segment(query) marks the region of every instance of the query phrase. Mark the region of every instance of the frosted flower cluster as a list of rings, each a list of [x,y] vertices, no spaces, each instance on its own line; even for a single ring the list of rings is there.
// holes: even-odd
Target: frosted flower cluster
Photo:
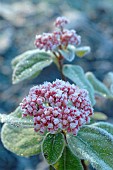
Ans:
[[[36,37],[35,44],[37,48],[46,50],[47,51],[49,50],[54,51],[59,48],[62,49],[65,47],[65,48],[70,44],[75,46],[80,44],[81,40],[81,37],[78,35],[77,35],[75,30],[72,30],[64,29],[64,27],[67,23],[68,25],[68,21],[66,17],[58,17],[55,22],[55,26],[59,29],[57,30],[52,33],[44,33],[41,35],[36,35]]]
[[[65,17],[57,17],[56,21],[55,22],[55,26],[61,29],[64,28],[65,25],[69,23],[68,19]]]
[[[23,113],[23,117],[27,116],[28,115],[33,116],[34,126],[35,131],[38,132],[43,133],[47,131],[53,134],[59,131],[63,130],[69,133],[76,135],[81,126],[82,126],[90,121],[90,117],[93,113],[93,109],[92,109],[90,100],[89,99],[87,90],[83,89],[81,89],[73,84],[72,85],[68,82],[63,81],[58,79],[52,83],[48,82],[43,83],[45,84],[34,86],[34,87],[30,89],[29,94],[27,97],[25,97],[20,105]]]
[[[56,50],[56,47],[60,45],[60,42],[58,40],[56,35],[51,33],[44,33],[41,35],[36,35],[36,41],[35,42],[36,46],[40,49],[45,49],[47,52],[49,50],[54,51],[55,48]]]

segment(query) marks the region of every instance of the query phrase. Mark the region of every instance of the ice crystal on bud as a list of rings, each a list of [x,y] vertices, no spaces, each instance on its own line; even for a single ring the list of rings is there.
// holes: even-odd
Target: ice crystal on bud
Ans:
[[[36,35],[36,38],[35,43],[36,47],[40,49],[40,50],[44,49],[46,51],[51,50],[49,51],[54,51],[59,49],[63,49],[68,48],[66,47],[70,44],[75,46],[80,44],[81,42],[81,37],[78,35],[77,35],[75,30],[70,30],[64,29],[64,27],[67,23],[68,25],[68,21],[66,17],[58,17],[55,22],[55,26],[60,29],[53,31],[55,32],[49,33],[44,33],[41,35]]]
[[[81,42],[81,37],[77,35],[75,30],[65,30],[67,29],[63,30],[62,34],[61,35],[61,44],[65,46],[69,44],[74,45],[75,46],[80,44]]]
[[[69,23],[68,19],[65,17],[58,17],[55,21],[55,26],[59,28],[63,28],[65,25]]]
[[[56,49],[56,47],[60,45],[60,43],[58,39],[57,40],[57,36],[51,33],[44,33],[41,35],[36,35],[36,39],[35,44],[37,47],[37,48],[47,50],[45,51],[50,50],[52,51]]]
[[[93,113],[93,108],[92,110],[90,99],[89,101],[88,91],[84,89],[81,89],[73,84],[72,86],[69,82],[66,82],[58,79],[52,83],[48,82],[43,83],[45,84],[35,86],[31,88],[29,93],[27,97],[25,97],[20,105],[23,113],[23,117],[29,115],[33,117],[34,124],[34,128],[36,132],[45,133],[43,132],[48,131],[53,134],[60,130],[63,130],[69,133],[76,135],[81,126],[82,126],[90,121],[90,117]]]

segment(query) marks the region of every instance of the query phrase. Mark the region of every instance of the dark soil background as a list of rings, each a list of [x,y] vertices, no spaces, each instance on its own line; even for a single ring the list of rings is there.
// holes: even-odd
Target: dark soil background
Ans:
[[[113,71],[113,8],[113,0],[94,0],[96,1],[88,0],[80,0],[76,1],[72,0],[33,0],[19,0],[21,1],[13,0],[0,0],[0,113],[5,113],[9,114],[11,112],[15,109],[32,86],[39,83],[43,83],[43,81],[52,81],[60,77],[59,73],[55,70],[55,66],[53,65],[43,70],[40,76],[32,80],[25,81],[20,83],[16,85],[12,85],[12,75],[11,60],[16,56],[27,50],[35,49],[34,42],[36,34],[40,34],[43,32],[48,32],[53,31],[54,27],[53,23],[56,17],[61,16],[66,16],[70,21],[69,28],[75,29],[80,36],[81,34],[82,40],[81,46],[88,45],[91,47],[91,53],[82,59],[76,58],[73,63],[79,64],[83,67],[85,72],[87,71],[91,71],[102,81],[104,80],[104,76],[110,71]],[[29,158],[25,158],[19,157],[6,150],[0,142],[0,170],[46,170],[48,166],[42,159],[42,156],[34,156]],[[112,109],[113,111],[113,102],[104,99],[94,108],[107,114],[109,118],[108,121],[112,122],[113,116]]]

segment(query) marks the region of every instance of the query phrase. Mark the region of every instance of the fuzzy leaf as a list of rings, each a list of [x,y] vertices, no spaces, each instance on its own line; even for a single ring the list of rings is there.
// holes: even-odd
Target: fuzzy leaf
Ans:
[[[39,50],[34,49],[36,50],[30,50],[23,53],[17,56],[13,59],[12,59],[11,63],[13,70],[17,64],[21,61],[23,60],[30,55],[31,55],[35,52]]]
[[[62,133],[58,133],[56,134],[47,134],[43,141],[42,147],[42,151],[44,156],[48,163],[48,164],[52,164],[51,165],[57,162],[58,160],[61,156],[64,149],[65,144],[64,137]]]
[[[104,80],[104,82],[109,89],[112,95],[113,95],[113,72],[109,72],[105,75]]]
[[[75,57],[75,53],[73,49],[74,47],[70,45],[69,45],[67,49],[61,50],[59,50],[62,55],[66,60],[70,62],[74,60]]]
[[[106,96],[110,96],[110,92],[106,86],[100,81],[96,78],[94,74],[90,72],[87,72],[86,75],[87,79],[89,80],[93,87],[96,92],[97,93],[98,93],[105,96],[108,95]]]
[[[0,114],[0,118],[1,120],[0,121],[3,123],[5,123],[18,127],[16,126],[20,127],[29,128],[33,128],[34,127],[33,123],[33,119],[29,116],[28,116],[25,118],[22,117],[22,112],[19,106],[15,111],[8,115],[4,114]]]
[[[50,58],[50,54],[46,52],[42,52],[38,50],[34,50],[30,51],[29,53],[29,51],[24,54],[21,54],[23,55],[18,57],[12,62],[13,64],[13,69],[14,67],[12,79],[13,80],[13,84],[20,83],[18,82],[22,81],[26,79],[29,79],[33,77],[35,77],[39,75],[42,69],[48,66],[52,63],[52,59]],[[23,58],[23,59],[20,58],[24,57]]]
[[[67,146],[64,148],[64,149],[63,153],[61,157],[58,161],[54,166],[56,170],[83,170],[83,168],[79,158],[76,157],[70,150]]]
[[[82,57],[89,53],[91,50],[89,46],[83,46],[85,47],[80,47],[75,49],[75,53],[78,57]]]
[[[109,123],[105,122],[98,122],[91,125],[94,126],[99,127],[105,130],[109,133],[113,135],[113,125]]]
[[[30,156],[38,154],[41,152],[41,143],[43,139],[43,136],[41,136],[37,133],[33,131],[35,130],[32,128],[20,128],[9,125],[5,123],[2,128],[1,135],[1,139],[4,146],[5,147],[12,152],[18,155],[27,157]]]
[[[63,70],[63,74],[71,80],[77,85],[81,88],[87,89],[89,93],[89,95],[92,105],[96,104],[95,103],[94,96],[94,90],[92,86],[88,80],[86,78],[83,70],[80,66],[76,65],[70,65],[66,64],[68,65],[64,65]]]
[[[76,155],[81,155],[81,157],[89,161],[92,165],[92,166],[98,170],[112,170],[113,168],[113,156],[112,158],[113,152],[113,136],[107,132],[108,131],[102,129],[95,126],[89,125],[82,127],[81,130],[79,132],[77,136],[67,135],[67,140],[70,148],[72,152]]]

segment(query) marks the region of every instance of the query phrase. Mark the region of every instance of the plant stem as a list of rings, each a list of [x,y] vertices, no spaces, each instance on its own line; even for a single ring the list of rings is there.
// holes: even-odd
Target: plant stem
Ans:
[[[65,141],[67,145],[68,145],[66,137],[66,133],[62,130],[62,133],[64,136]]]
[[[84,161],[85,160],[81,160],[82,165],[84,169],[84,170],[88,170],[88,168]]]
[[[58,59],[59,64],[59,68],[62,80],[66,81],[66,77],[64,75],[62,71],[63,63],[63,59]]]
[[[53,166],[51,164],[49,167],[49,170],[55,170]]]

